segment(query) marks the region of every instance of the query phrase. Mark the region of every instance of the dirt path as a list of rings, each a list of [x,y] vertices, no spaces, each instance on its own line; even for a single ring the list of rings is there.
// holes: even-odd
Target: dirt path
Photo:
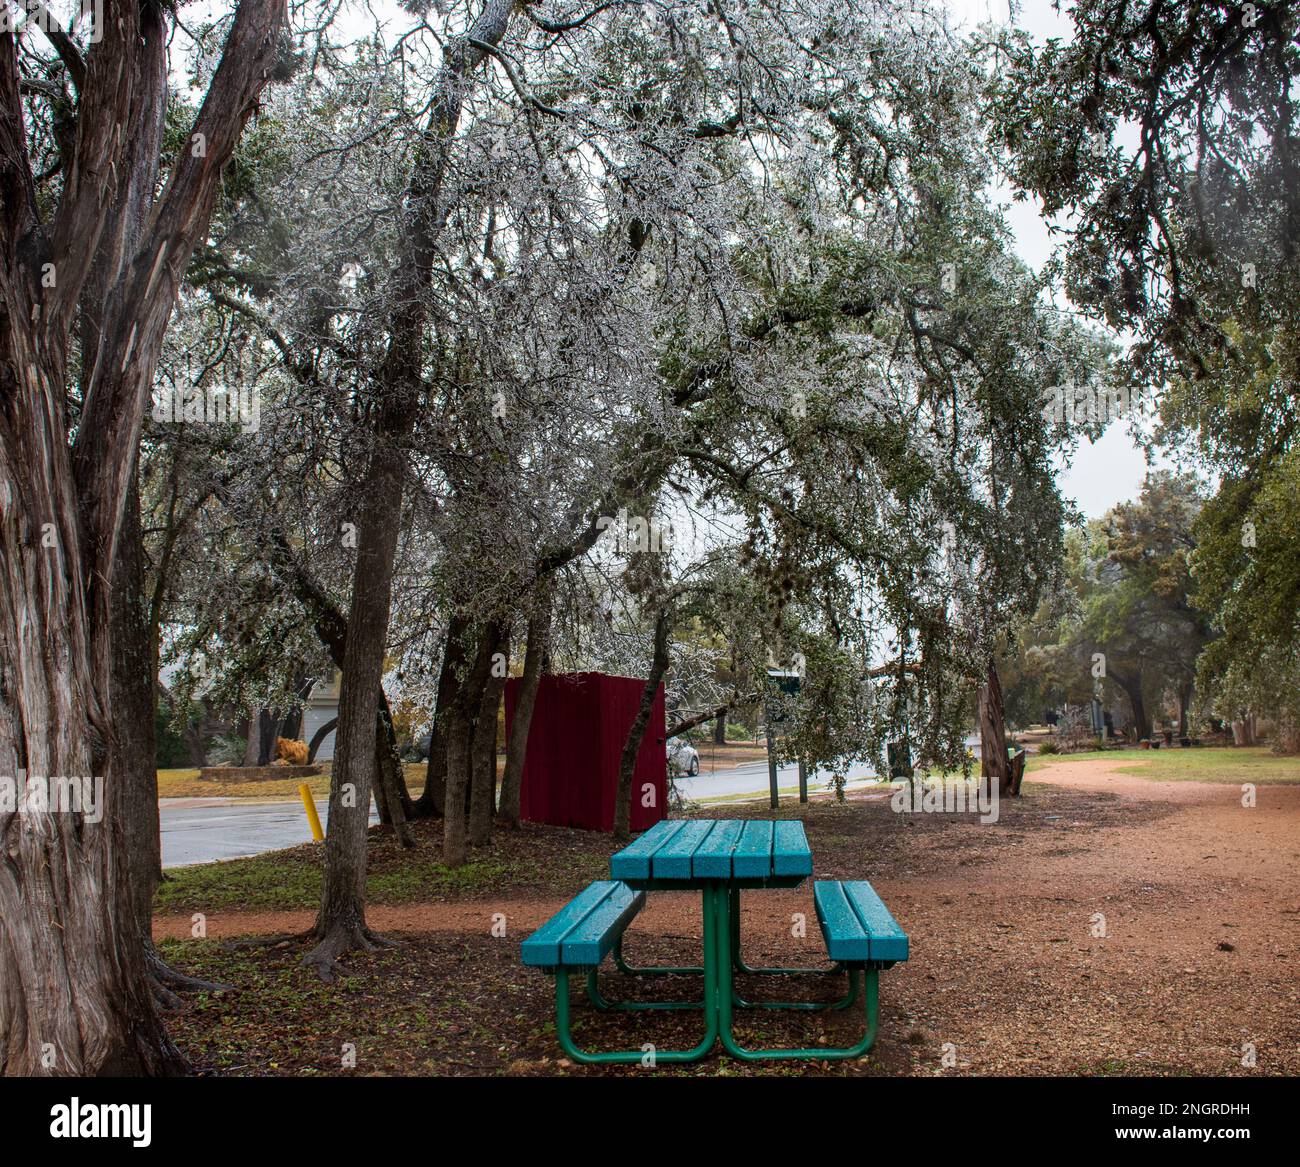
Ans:
[[[1004,857],[976,881],[962,875],[896,885],[886,897],[911,924],[915,947],[927,954],[908,974],[946,987],[944,998],[917,1003],[915,1019],[940,1041],[954,1042],[959,1065],[977,1072],[1020,1072],[1028,1062],[1066,1071],[1072,1062],[1103,1071],[1241,1073],[1244,1043],[1253,1044],[1260,1072],[1300,1073],[1300,787],[1259,785],[1256,807],[1243,807],[1241,786],[1193,782],[1157,782],[1115,772],[1105,758],[1059,763],[1032,779],[1057,788],[1116,796],[1124,802],[1165,804],[1171,813],[1135,826],[1103,827],[1074,842],[1068,821]]]
[[[1030,777],[1049,789],[1020,801],[995,825],[922,822],[909,834],[881,800],[810,832],[819,875],[867,874],[912,938],[912,960],[882,975],[882,1058],[892,1073],[1300,1073],[1300,785],[1261,785],[1255,807],[1243,807],[1240,786],[1158,781],[1117,773],[1105,758],[1058,762]],[[381,931],[428,938],[454,932],[473,945],[487,939],[495,915],[505,914],[509,937],[517,941],[567,900],[568,896],[371,907],[369,921]],[[808,886],[793,891],[750,894],[744,901],[743,924],[750,954],[761,959],[817,961],[819,945]],[[662,893],[652,897],[628,938],[629,955],[636,961],[639,948],[688,956],[700,937],[698,897]],[[207,919],[208,937],[299,931],[313,923],[311,912],[217,913]],[[189,917],[158,917],[155,936],[189,937]],[[792,939],[791,918],[799,912],[813,922],[807,939]]]

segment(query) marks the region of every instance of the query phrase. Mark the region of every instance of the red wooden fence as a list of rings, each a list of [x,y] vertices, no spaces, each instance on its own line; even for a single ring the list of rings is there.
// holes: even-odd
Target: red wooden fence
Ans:
[[[540,682],[527,747],[521,790],[521,818],[530,821],[602,831],[612,831],[619,759],[644,688],[644,680],[590,672],[542,676]],[[646,829],[666,816],[666,765],[664,691],[660,685],[634,772],[630,826],[635,832]],[[505,691],[507,736],[511,733],[520,679],[510,678]]]

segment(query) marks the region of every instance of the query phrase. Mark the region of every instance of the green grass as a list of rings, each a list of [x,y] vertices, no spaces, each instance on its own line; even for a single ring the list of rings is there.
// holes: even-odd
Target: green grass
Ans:
[[[1201,747],[1147,750],[1133,748],[1099,751],[1085,751],[1063,755],[1031,755],[1027,761],[1027,772],[1039,771],[1056,763],[1087,759],[1105,759],[1119,772],[1158,781],[1193,781],[1230,784],[1250,783],[1259,784],[1300,783],[1300,758],[1293,756],[1277,756],[1266,748]]]
[[[224,781],[219,778],[202,780],[197,769],[161,769],[157,771],[159,797],[223,797],[254,800],[278,800],[295,801],[300,798],[298,787],[303,781],[307,782],[314,797],[320,799],[328,798],[331,781],[329,771],[331,763],[322,763],[324,770],[322,774],[307,778],[271,778],[249,782]],[[418,791],[424,785],[425,765],[407,764],[405,768],[406,779],[411,789]]]
[[[769,797],[768,790],[758,792],[745,792],[730,794],[708,796],[693,800],[702,806],[714,804],[760,801]],[[816,785],[810,780],[808,785],[809,795],[827,792],[824,780],[819,781]],[[799,788],[796,784],[790,786],[778,787],[778,796],[798,795]]]
[[[221,862],[169,869],[155,896],[155,910],[162,912],[233,910],[287,910],[316,908],[320,901],[322,872],[318,862],[296,849]],[[491,888],[508,872],[504,864],[496,861],[475,861],[453,870],[437,861],[435,848],[421,848],[409,854],[400,866],[370,873],[367,878],[367,902],[389,904],[427,901],[443,893],[470,894]]]

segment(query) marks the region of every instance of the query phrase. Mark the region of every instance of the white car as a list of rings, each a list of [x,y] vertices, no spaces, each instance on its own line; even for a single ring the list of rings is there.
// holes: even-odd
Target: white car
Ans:
[[[698,751],[685,738],[675,737],[668,739],[666,744],[668,764],[672,772],[689,776],[699,775],[700,767]]]

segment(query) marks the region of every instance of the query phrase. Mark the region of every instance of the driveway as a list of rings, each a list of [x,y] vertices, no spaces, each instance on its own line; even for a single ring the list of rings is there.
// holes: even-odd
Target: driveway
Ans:
[[[705,801],[722,798],[766,797],[769,792],[768,763],[764,760],[710,772],[706,769],[694,777],[683,776],[676,778],[677,787],[684,796],[694,801]],[[849,787],[873,784],[876,780],[874,771],[870,765],[858,763],[848,769]],[[793,763],[778,768],[778,787],[784,798],[787,788],[798,791],[798,767]],[[827,791],[830,777],[829,771],[808,774],[809,794]]]

